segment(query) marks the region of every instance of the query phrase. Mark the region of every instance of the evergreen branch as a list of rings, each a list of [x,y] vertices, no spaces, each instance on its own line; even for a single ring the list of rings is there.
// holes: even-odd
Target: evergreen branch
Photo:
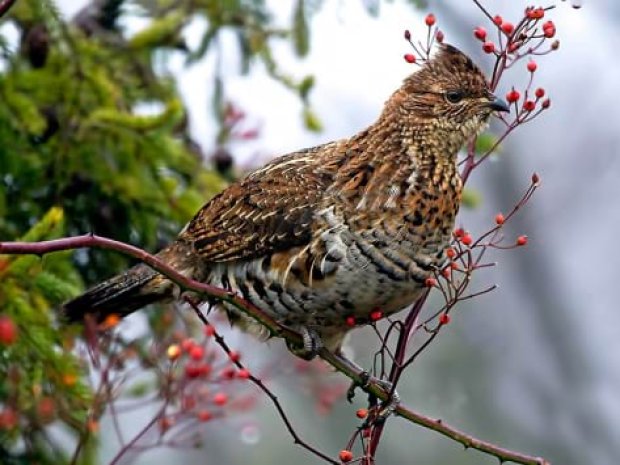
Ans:
[[[38,242],[0,242],[0,254],[33,255],[43,255],[51,252],[81,248],[96,248],[113,250],[138,259],[176,283],[185,290],[205,295],[216,301],[227,302],[265,326],[272,335],[276,335],[295,345],[304,344],[301,335],[279,323],[259,309],[232,292],[187,278],[154,256],[139,248],[122,242],[90,234]],[[446,424],[440,419],[435,419],[418,413],[401,404],[394,409],[395,414],[409,421],[437,432],[461,444],[467,448],[472,448],[495,457],[502,462],[512,462],[523,465],[551,465],[544,459],[515,452],[476,438]],[[322,348],[318,354],[323,360],[348,377],[357,385],[361,385],[366,392],[383,401],[389,401],[392,395],[376,380],[368,377],[367,373],[347,359]]]

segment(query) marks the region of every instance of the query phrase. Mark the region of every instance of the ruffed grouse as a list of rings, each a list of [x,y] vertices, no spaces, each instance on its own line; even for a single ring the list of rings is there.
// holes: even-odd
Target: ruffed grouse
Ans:
[[[366,324],[372,311],[378,308],[387,316],[414,302],[423,291],[425,279],[443,262],[460,203],[462,184],[456,165],[457,151],[473,136],[482,129],[493,111],[508,111],[507,105],[491,93],[484,75],[469,57],[450,45],[442,45],[436,55],[405,80],[402,86],[390,97],[376,122],[352,137],[282,156],[237,182],[209,201],[180,233],[176,241],[157,254],[160,259],[194,279],[233,290],[283,324],[317,337],[330,350],[338,350],[352,323]],[[124,316],[148,304],[174,297],[176,285],[145,265],[138,265],[123,274],[100,284],[63,306],[68,320],[77,320],[91,312],[99,320],[112,313]],[[249,325],[249,319],[232,308],[225,308],[234,321]]]

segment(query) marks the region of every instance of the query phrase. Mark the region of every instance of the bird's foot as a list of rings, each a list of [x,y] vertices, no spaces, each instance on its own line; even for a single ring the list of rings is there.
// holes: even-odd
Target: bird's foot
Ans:
[[[323,346],[323,343],[321,338],[317,332],[304,326],[299,326],[301,327],[294,328],[301,334],[303,343],[302,346],[294,345],[288,342],[287,341],[287,346],[290,351],[297,356],[305,360],[310,361],[316,357]]]
[[[377,406],[377,398],[374,395],[369,393],[369,402],[371,406],[376,406],[377,410],[376,414],[372,417],[372,422],[381,422],[386,420],[395,410],[400,403],[401,399],[397,391],[393,389],[393,385],[391,382],[373,377],[367,371],[362,372],[360,381],[354,381],[349,388],[347,392],[347,399],[350,403],[355,395],[355,391],[358,387],[364,390],[371,384],[379,385],[383,391],[387,394],[388,398],[379,406]]]
[[[392,387],[386,391],[390,393],[388,399],[381,404],[377,412],[375,422],[382,422],[386,420],[396,409],[400,403],[401,399],[397,391],[392,389]]]

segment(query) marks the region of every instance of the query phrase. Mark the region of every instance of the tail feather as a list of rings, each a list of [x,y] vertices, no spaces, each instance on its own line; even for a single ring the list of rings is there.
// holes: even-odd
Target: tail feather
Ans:
[[[83,320],[86,314],[90,314],[99,322],[103,321],[108,315],[113,314],[123,317],[149,304],[169,299],[173,293],[175,286],[172,282],[146,265],[140,264],[121,274],[99,284],[88,290],[83,294],[64,304],[62,310],[66,321],[74,322]],[[187,244],[176,242],[156,255],[160,258],[160,259],[183,272],[193,275],[195,267],[190,262],[193,256],[187,253]]]
[[[68,322],[82,321],[87,313],[93,315],[97,321],[103,321],[108,315],[113,314],[124,316],[146,305],[160,300],[163,296],[158,292],[153,292],[155,287],[148,285],[159,276],[161,280],[163,277],[145,265],[138,265],[125,273],[114,277],[95,286],[76,298],[64,304],[63,313]]]

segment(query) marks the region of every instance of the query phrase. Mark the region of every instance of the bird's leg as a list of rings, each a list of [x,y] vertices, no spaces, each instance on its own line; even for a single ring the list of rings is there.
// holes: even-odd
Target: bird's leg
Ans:
[[[293,345],[287,341],[287,347],[292,353],[305,360],[310,361],[316,357],[323,346],[323,342],[318,332],[305,326],[299,326],[294,328],[292,328],[299,332],[302,337],[303,342],[303,346]]]
[[[358,387],[364,390],[371,384],[379,385],[382,389],[388,395],[388,399],[382,403],[378,410],[377,414],[373,417],[373,421],[385,421],[394,411],[400,403],[400,397],[390,381],[376,378],[353,362],[340,354],[340,358],[345,361],[356,371],[360,374],[360,381],[353,381],[347,391],[347,399],[350,403],[355,395],[355,391]],[[369,403],[371,407],[375,407],[378,403],[375,394],[369,393]]]
[[[391,393],[386,401],[383,402],[378,411],[376,417],[375,421],[385,421],[397,408],[401,401],[400,397],[397,391],[392,389],[392,383],[385,381],[390,387],[387,392]]]

